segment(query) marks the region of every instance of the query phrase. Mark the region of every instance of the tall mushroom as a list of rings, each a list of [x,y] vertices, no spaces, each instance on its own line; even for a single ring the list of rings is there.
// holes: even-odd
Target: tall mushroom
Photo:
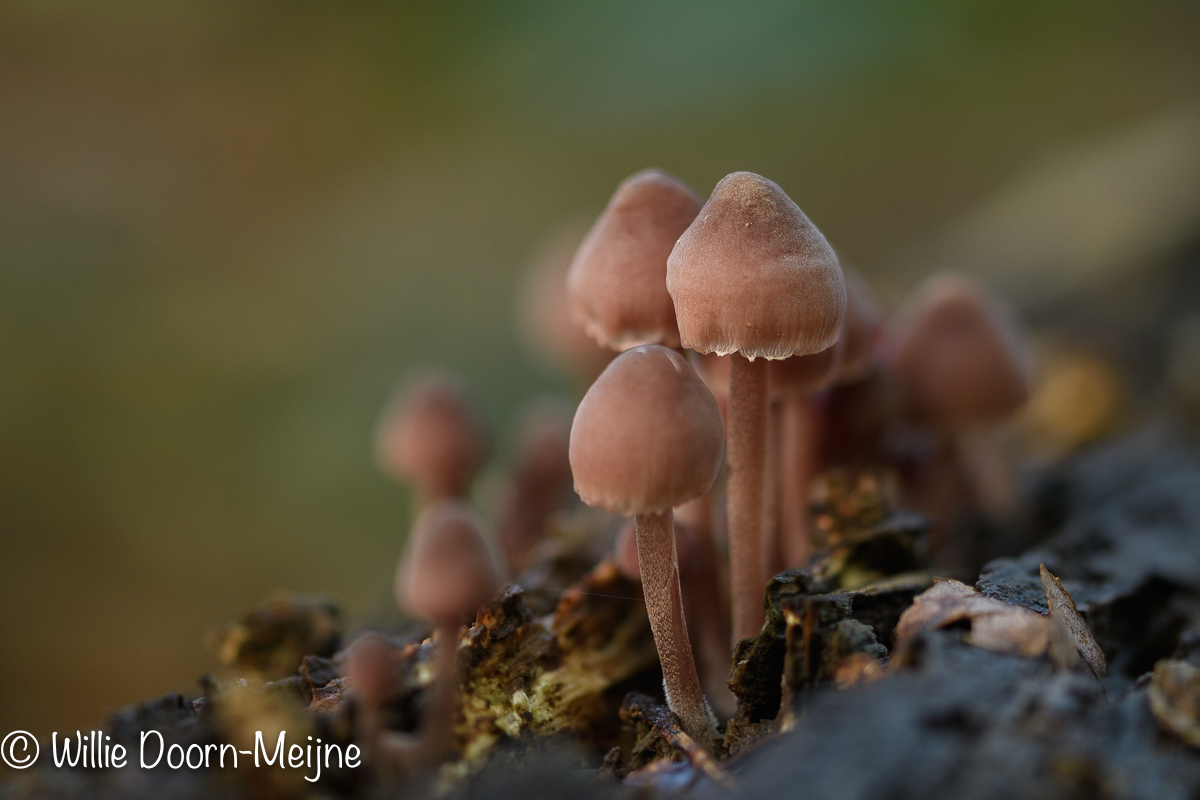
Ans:
[[[487,435],[482,416],[466,386],[456,378],[443,374],[430,374],[408,378],[403,382],[381,417],[376,430],[375,443],[378,460],[384,471],[398,480],[412,484],[416,490],[419,506],[423,508],[446,499],[463,496],[487,455]]]
[[[887,357],[901,385],[910,421],[938,431],[965,472],[978,501],[989,512],[1001,516],[1012,513],[1020,506],[1012,468],[992,434],[997,424],[1013,414],[1028,398],[1030,382],[1025,347],[1016,326],[982,288],[964,278],[941,274],[928,280],[901,314],[886,348]]]
[[[659,170],[647,170],[631,176],[621,184],[579,248],[567,276],[567,291],[572,317],[598,344],[619,352],[643,344],[660,344],[678,349],[679,337],[672,300],[666,289],[666,261],[676,241],[697,216],[701,202],[685,184]]]
[[[494,597],[500,586],[499,573],[482,531],[482,521],[465,503],[451,499],[431,506],[420,515],[412,529],[396,574],[396,598],[400,606],[433,624],[436,644],[435,689],[422,726],[419,758],[436,759],[444,753],[451,734],[460,678],[457,659],[460,626],[483,605]]]
[[[682,346],[704,353],[736,354],[732,360],[728,439],[728,485],[733,633],[735,640],[755,635],[763,622],[763,594],[766,581],[762,554],[763,482],[768,389],[767,361],[821,352],[836,342],[846,303],[844,282],[837,257],[819,230],[775,183],[751,172],[737,172],[722,178],[698,216],[676,244],[668,260],[667,286],[675,305]]]
[[[646,606],[664,675],[664,688],[669,708],[679,716],[684,731],[706,747],[714,747],[717,737],[714,718],[701,687],[687,631],[681,595],[672,508],[706,491],[715,480],[723,451],[723,427],[717,402],[681,354],[655,344],[631,348],[612,362],[585,395],[575,415],[570,439],[570,461],[577,491],[584,503],[635,518],[637,550]]]

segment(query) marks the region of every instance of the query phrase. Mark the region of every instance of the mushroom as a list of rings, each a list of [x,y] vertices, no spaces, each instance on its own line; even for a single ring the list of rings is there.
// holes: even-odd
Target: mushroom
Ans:
[[[553,513],[569,506],[574,498],[568,452],[571,420],[571,410],[562,402],[554,398],[541,398],[530,403],[523,412],[518,427],[513,475],[497,528],[497,539],[511,574],[517,574],[527,566],[531,552],[544,535],[547,518]]]
[[[953,452],[982,507],[994,516],[1007,517],[1019,511],[1020,502],[1012,467],[1000,443],[994,437],[997,425],[1025,404],[1030,388],[1026,349],[1016,325],[981,287],[961,277],[941,274],[928,280],[901,314],[884,351],[902,389],[908,418],[915,424],[935,430]]]
[[[395,755],[400,751],[411,752],[415,747],[415,740],[404,736],[390,737],[385,735],[382,713],[385,702],[395,690],[397,683],[393,647],[378,635],[368,634],[359,638],[346,650],[342,664],[342,670],[355,697],[354,716],[356,734],[369,760],[380,759],[376,763],[387,761],[393,763],[397,760],[386,755],[390,749]]]
[[[706,696],[722,717],[729,718],[736,711],[736,699],[727,686],[731,669],[727,615],[721,593],[715,590],[721,580],[717,563],[710,556],[711,551],[696,531],[676,517],[673,524],[683,603],[689,639],[694,643],[701,682]],[[615,562],[624,576],[634,581],[641,582],[634,521],[625,524],[618,534],[614,548]]]
[[[668,705],[680,719],[683,730],[710,750],[718,740],[713,713],[702,691],[685,622],[674,533],[672,508],[710,489],[719,468],[723,449],[723,424],[715,399],[681,354],[656,344],[634,347],[616,358],[589,389],[576,412],[570,438],[570,461],[577,493],[586,504],[634,518],[637,552],[646,606],[664,675],[664,687]]]
[[[676,241],[700,211],[700,201],[685,184],[659,170],[647,170],[631,176],[621,184],[579,248],[567,276],[567,294],[573,319],[600,345],[620,352],[639,345],[655,343],[678,349],[679,337],[672,300],[666,289],[666,261]]]
[[[589,385],[612,359],[613,351],[598,345],[571,320],[566,289],[567,274],[573,258],[587,232],[586,223],[570,223],[553,233],[539,248],[529,267],[518,291],[516,315],[520,337],[527,350],[540,361],[575,378],[583,386]]]
[[[463,501],[446,500],[429,507],[419,516],[410,533],[405,552],[398,566],[395,587],[398,605],[434,625],[435,655],[435,684],[432,701],[423,720],[418,758],[425,760],[439,758],[446,750],[452,729],[460,679],[457,657],[459,630],[464,621],[495,596],[500,586],[499,570],[485,539],[482,520]]]
[[[762,554],[762,534],[768,373],[766,361],[818,353],[835,344],[846,305],[845,286],[837,257],[818,229],[776,184],[750,172],[737,172],[722,178],[698,216],[676,244],[668,260],[667,286],[675,305],[682,346],[704,353],[732,354],[728,441],[728,487],[733,635],[736,640],[757,634],[763,622],[763,595],[766,579]]]
[[[446,499],[464,495],[487,456],[487,436],[482,417],[465,385],[449,375],[430,374],[409,378],[403,382],[381,417],[376,430],[375,441],[377,458],[383,470],[399,481],[410,483],[415,487],[421,508]]]
[[[778,413],[778,436],[769,441],[777,449],[779,482],[771,485],[768,491],[779,490],[778,525],[766,529],[777,534],[775,542],[767,539],[764,553],[771,575],[787,568],[803,566],[812,554],[814,543],[808,520],[809,486],[820,468],[822,439],[824,435],[823,413],[829,405],[827,397],[823,403],[816,395],[833,387],[856,383],[866,378],[870,370],[872,344],[880,325],[879,312],[866,284],[853,270],[843,268],[847,292],[846,309],[837,343],[821,353],[770,362],[770,386],[773,413]]]

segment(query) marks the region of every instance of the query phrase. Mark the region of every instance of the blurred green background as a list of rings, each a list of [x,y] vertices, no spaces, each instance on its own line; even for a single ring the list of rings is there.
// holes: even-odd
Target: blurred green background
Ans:
[[[196,677],[216,664],[202,644],[205,632],[278,588],[327,593],[340,601],[351,621],[387,615],[393,566],[409,519],[406,496],[378,475],[371,458],[370,429],[397,376],[415,365],[442,364],[460,371],[477,387],[500,431],[524,398],[565,384],[523,353],[512,323],[514,292],[538,241],[566,219],[597,214],[620,179],[649,165],[675,172],[704,194],[730,170],[755,170],[781,183],[847,257],[881,282],[914,269],[912,256],[1029,171],[1174,113],[1200,99],[1200,4],[1176,2],[922,0],[915,2],[451,2],[435,4],[120,0],[97,4],[12,0],[0,6],[0,679],[0,728],[48,732],[97,723],[109,709],[169,690],[191,691]]]

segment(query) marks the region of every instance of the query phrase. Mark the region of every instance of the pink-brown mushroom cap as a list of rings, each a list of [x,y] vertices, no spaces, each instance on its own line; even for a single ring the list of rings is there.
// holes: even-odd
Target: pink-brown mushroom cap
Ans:
[[[462,494],[487,457],[487,438],[482,419],[465,387],[459,381],[444,375],[431,375],[409,380],[403,385],[382,416],[376,434],[377,455],[383,469],[400,480],[417,484],[434,499]]]
[[[820,352],[836,343],[846,304],[846,291],[837,256],[819,230],[777,184],[750,172],[734,172],[720,181],[692,225],[682,235],[668,258],[667,288],[674,301],[682,346],[706,353],[728,354],[738,352],[747,358],[781,359]]]
[[[424,511],[413,525],[396,577],[396,596],[399,604],[420,617],[441,624],[457,624],[495,596],[500,586],[499,570],[482,531],[483,521],[463,501],[449,500],[435,504]]]
[[[627,351],[614,360],[588,391],[577,409],[571,432],[569,457],[577,493],[585,503],[627,516],[663,512],[698,495],[713,486],[725,447],[722,418],[716,400],[682,355],[663,346],[645,345]]]
[[[696,217],[702,204],[685,184],[658,170],[645,170],[623,181],[580,247],[568,272],[567,289],[572,317],[598,344],[619,351],[654,342],[677,348],[680,344],[674,305],[666,287],[666,262],[676,241]]]
[[[959,276],[944,275],[931,278],[918,292],[898,322],[887,350],[890,362],[904,390],[910,412],[917,421],[946,426],[997,421],[1015,412],[1028,398],[1030,382],[1025,351],[1015,325],[981,287]]]

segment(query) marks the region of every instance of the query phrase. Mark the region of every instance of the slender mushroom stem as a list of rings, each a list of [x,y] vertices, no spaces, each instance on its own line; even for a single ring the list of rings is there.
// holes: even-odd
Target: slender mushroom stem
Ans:
[[[952,443],[957,459],[971,487],[972,492],[980,507],[994,520],[1013,520],[1023,512],[1021,496],[1014,467],[1006,451],[1005,444],[997,428],[984,425],[964,426],[952,434]]]
[[[782,483],[782,430],[783,408],[782,402],[770,397],[768,403],[765,437],[765,447],[762,537],[763,575],[768,579],[784,569],[782,536],[784,530],[781,524],[781,491],[785,487]]]
[[[767,361],[761,359],[751,360],[738,353],[732,357],[729,426],[727,438],[729,537],[733,642],[756,635],[764,622],[763,598],[766,579],[763,569],[762,544],[762,527],[768,385]]]
[[[702,691],[687,631],[683,608],[674,535],[672,511],[657,514],[638,514],[634,520],[639,566],[646,607],[664,675],[664,688],[668,705],[680,719],[683,730],[700,744],[711,750],[717,740],[716,721]]]
[[[807,563],[815,548],[808,520],[809,489],[816,470],[818,422],[813,401],[810,396],[795,396],[784,400],[783,418],[781,428],[782,463],[780,468],[783,488],[780,501],[782,553],[784,568],[801,567]]]
[[[448,749],[453,728],[460,684],[460,675],[458,663],[458,635],[460,626],[456,623],[440,622],[436,628],[434,663],[434,684],[432,698],[424,716],[417,758],[422,762],[437,763]]]

